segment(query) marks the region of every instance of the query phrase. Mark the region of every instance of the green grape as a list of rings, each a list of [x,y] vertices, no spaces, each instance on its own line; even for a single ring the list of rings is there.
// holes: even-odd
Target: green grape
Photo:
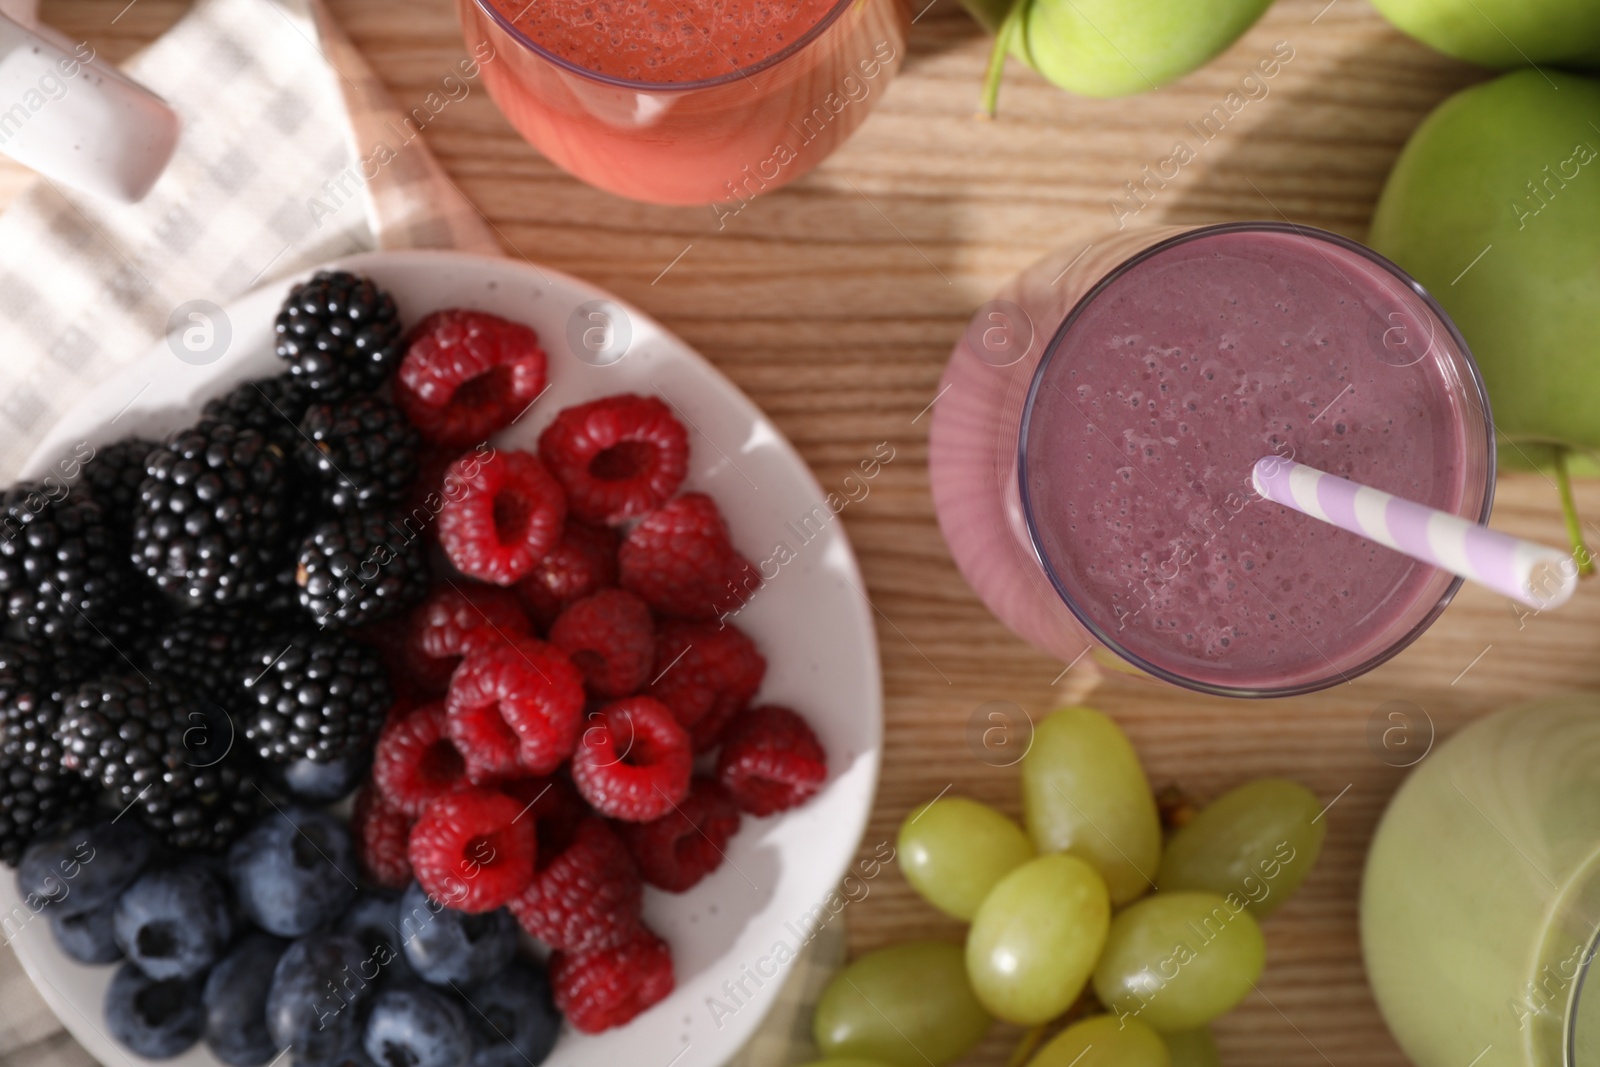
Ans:
[[[1209,1029],[1199,1029],[1170,1033],[1163,1035],[1171,1057],[1173,1067],[1221,1067],[1221,1061]]]
[[[1122,1020],[1110,1015],[1098,1015],[1077,1022],[1060,1033],[1041,1049],[1027,1067],[1173,1067],[1170,1054],[1161,1037],[1147,1025],[1134,1018]]]
[[[1001,880],[982,903],[969,930],[966,948],[966,970],[979,1000],[993,1015],[1020,1025],[1035,1025],[1055,1018],[1079,997],[1104,946],[1110,922],[1110,902],[1104,880],[1090,864],[1072,855],[1055,854],[1028,861]]]
[[[827,1058],[829,1059],[814,1061],[803,1067],[890,1067],[890,1065],[875,1061],[853,1058]]]
[[[945,796],[919,808],[908,817],[899,832],[897,853],[906,879],[930,903],[953,918],[970,921],[993,886],[1005,875],[1034,856],[1032,844],[1016,823],[991,807],[966,798]]]
[[[1145,775],[1131,744],[1114,722],[1102,714],[1086,707],[1069,707],[1053,713],[1036,728],[1032,745],[1022,762],[1022,787],[1026,826],[1039,852],[1068,852],[1092,863],[1105,879],[1112,903],[1121,906],[1148,892],[1161,861],[1161,829],[1156,805]]]
[[[873,952],[849,964],[835,975],[819,999],[813,1021],[813,1037],[825,1056],[835,1059],[877,1061],[889,1067],[923,1067],[944,1064],[961,1057],[981,1039],[993,1021],[969,987],[961,946],[932,941],[909,943]]]
[[[1238,787],[1211,803],[1173,836],[1164,853],[1156,883],[1160,890],[1200,890],[1238,896],[1258,919],[1263,919],[1288,900],[1304,881],[1318,858],[1327,826],[1318,817],[1323,806],[1306,787],[1286,779],[1261,779]]]
[[[1235,904],[1216,894],[1200,892],[1162,892],[1128,907],[1115,917],[1093,978],[1095,993],[1111,1011],[1123,1017],[1136,1017],[1162,1033],[1195,1029],[1230,1010],[1250,991],[1265,965],[1265,943],[1258,924],[1240,900]]]

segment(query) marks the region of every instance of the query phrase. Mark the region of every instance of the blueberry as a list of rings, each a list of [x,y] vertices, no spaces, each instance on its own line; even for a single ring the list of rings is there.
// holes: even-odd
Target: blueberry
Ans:
[[[138,875],[152,856],[154,843],[142,825],[132,818],[116,823],[109,821],[57,832],[35,840],[24,853],[17,871],[18,890],[26,901],[39,901],[61,915],[81,914],[110,904]]]
[[[293,808],[273,813],[232,846],[229,856],[230,875],[242,912],[266,931],[286,937],[299,937],[331,921],[347,907],[356,892],[354,877],[357,870],[347,826],[326,812]]]
[[[501,971],[514,955],[517,945],[518,928],[514,919],[505,909],[479,914],[469,914],[446,908],[428,896],[417,883],[411,883],[400,901],[400,928],[404,951],[409,963],[423,979],[434,984],[474,985]]]
[[[399,891],[379,889],[362,891],[334,925],[335,931],[353,936],[363,947],[367,959],[380,968],[380,982],[386,983],[416,977],[402,950],[399,923]]]
[[[554,1003],[547,975],[543,967],[523,957],[517,957],[493,980],[466,991],[465,998],[470,1006],[466,1013],[475,1046],[470,1067],[535,1067],[549,1055],[559,1035],[562,1018]]]
[[[79,962],[87,964],[105,964],[115,962],[123,957],[123,951],[115,940],[113,919],[115,906],[114,902],[91,911],[72,915],[61,915],[52,910],[48,913],[52,930],[57,944],[66,955]]]
[[[193,1046],[200,1038],[205,1022],[198,979],[176,979],[158,980],[150,977],[129,961],[118,969],[107,989],[104,1005],[104,1015],[107,1029],[112,1037],[135,1054],[152,1059],[171,1058]]]
[[[206,1042],[217,1059],[234,1067],[256,1067],[269,1061],[278,1049],[267,1030],[266,1003],[275,967],[288,945],[282,939],[257,931],[246,936],[211,970],[204,987],[203,999],[206,1015],[205,1034]]]
[[[205,865],[192,861],[146,871],[118,899],[113,917],[116,941],[131,960],[155,980],[200,975],[219,959],[232,939],[234,925],[225,889]]]
[[[461,1005],[441,992],[424,985],[388,989],[378,994],[366,1024],[363,1046],[369,1057],[382,1067],[464,1067],[472,1047]]]
[[[316,934],[293,942],[277,961],[266,1001],[267,1029],[273,1043],[279,1047],[293,1046],[296,1063],[324,1064],[338,1062],[337,1057],[355,1044],[360,1031],[360,1015],[372,992],[371,980],[361,974],[366,955],[354,937],[337,934]]]
[[[352,793],[365,777],[371,761],[371,748],[364,748],[341,759],[330,761],[315,761],[303,758],[281,765],[274,765],[272,774],[279,785],[300,802],[315,805],[330,804]]]

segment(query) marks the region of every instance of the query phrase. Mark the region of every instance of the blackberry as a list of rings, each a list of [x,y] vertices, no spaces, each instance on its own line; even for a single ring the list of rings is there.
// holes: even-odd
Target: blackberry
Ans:
[[[420,436],[396,406],[376,396],[363,395],[336,402],[313,404],[306,412],[299,429],[301,435],[297,454],[301,465],[320,486],[323,502],[336,511],[347,511],[375,505],[399,503],[417,474]]]
[[[104,508],[87,493],[75,491],[63,484],[42,482],[17,484],[0,495],[0,592],[7,616],[32,638],[93,633],[99,623],[110,618],[129,576],[117,553]]]
[[[171,599],[188,607],[210,602],[226,603],[258,594],[270,580],[283,537],[287,472],[284,451],[257,430],[240,428],[231,423],[210,421],[176,433],[148,457],[134,526],[132,556],[137,567]]]
[[[110,545],[119,567],[133,549],[133,521],[139,510],[139,488],[144,482],[144,462],[161,445],[141,437],[128,437],[93,452],[95,457],[83,465],[83,480],[79,483],[102,508],[110,535]]]
[[[257,430],[289,454],[301,440],[297,427],[306,408],[305,392],[289,374],[281,374],[271,377],[242,383],[227,393],[209,400],[202,409],[201,422],[228,422],[240,428]]]
[[[87,681],[66,697],[56,735],[62,746],[62,766],[108,791],[108,801],[119,810],[134,808],[147,826],[175,849],[217,851],[242,833],[256,818],[260,796],[230,715],[216,705],[188,697],[174,682],[128,675]]]
[[[78,665],[57,661],[42,649],[9,641],[0,641],[0,862],[14,866],[28,844],[50,826],[85,812],[94,805],[94,785],[61,768],[61,746],[53,734],[61,721],[60,678]]]
[[[300,603],[322,625],[359,626],[394,615],[418,603],[426,596],[429,585],[428,563],[423,540],[383,512],[364,512],[321,523],[300,543],[296,572]]]
[[[10,767],[19,766],[35,773],[56,774],[61,770],[60,749],[54,735],[62,712],[61,667],[75,667],[68,660],[61,664],[45,650],[23,643],[0,641],[0,763]]]
[[[375,653],[338,632],[302,630],[285,637],[286,646],[275,642],[261,645],[235,670],[245,692],[244,734],[260,757],[275,764],[303,758],[319,762],[335,761],[364,749],[372,743],[393,701],[386,670]]]
[[[237,665],[261,645],[289,627],[283,617],[252,605],[244,607],[208,606],[183,614],[148,638],[141,652],[150,672],[181,684],[189,693],[228,707],[241,703],[240,680],[235,677]]]
[[[131,525],[139,495],[139,488],[146,476],[145,463],[149,455],[160,446],[155,442],[141,438],[127,438],[98,449],[83,469],[81,483],[102,507],[119,547],[125,550],[131,539]]]
[[[152,758],[161,754],[149,750],[150,743],[160,739],[169,725],[180,722],[184,700],[180,692],[162,683],[147,684],[136,676],[95,679],[84,683],[66,695],[56,734],[63,747],[62,766],[115,792],[123,803],[161,773],[159,768],[152,768]]]
[[[92,784],[74,775],[38,771],[5,757],[0,757],[0,862],[15,868],[27,846],[36,838],[52,827],[87,813],[94,806],[95,792]]]
[[[313,397],[333,399],[378,389],[398,365],[403,351],[403,333],[393,298],[368,279],[342,271],[320,272],[292,289],[276,319],[277,355],[289,364],[289,372]]]
[[[230,423],[240,428],[257,430],[283,452],[286,465],[286,539],[289,544],[297,543],[313,523],[316,495],[292,458],[304,441],[298,427],[307,405],[305,390],[288,373],[243,383],[228,393],[208,401],[202,411],[201,427],[211,423]]]

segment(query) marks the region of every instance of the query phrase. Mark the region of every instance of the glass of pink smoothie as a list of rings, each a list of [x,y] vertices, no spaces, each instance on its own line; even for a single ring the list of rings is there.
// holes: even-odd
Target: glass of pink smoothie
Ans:
[[[979,310],[953,353],[936,403],[930,437],[933,497],[943,533],[964,576],[1001,620],[1035,645],[1070,662],[1098,645],[1148,675],[1203,692],[1256,698],[1304,693],[1345,681],[1391,658],[1432,624],[1461,582],[1446,573],[1259,497],[1249,477],[1256,458],[1277,454],[1482,523],[1489,517],[1494,481],[1493,425],[1477,368],[1456,329],[1417,283],[1372,251],[1334,234],[1274,222],[1127,231],[1044,258]]]
[[[784,185],[814,167],[850,135],[881,98],[903,59],[910,22],[909,0],[675,0],[661,4],[636,0],[457,0],[465,35],[492,97],[519,133],[550,159],[585,182],[629,198],[660,204],[711,204],[721,223],[756,196]]]

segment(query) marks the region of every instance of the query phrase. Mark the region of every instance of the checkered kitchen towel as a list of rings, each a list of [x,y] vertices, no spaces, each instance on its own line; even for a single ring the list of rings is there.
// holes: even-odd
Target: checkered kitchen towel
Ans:
[[[0,217],[0,475],[14,475],[36,438],[74,402],[84,382],[98,380],[166,333],[171,312],[190,299],[224,302],[257,285],[338,256],[380,247],[449,247],[493,253],[500,251],[489,226],[446,176],[418,137],[401,145],[399,112],[359,53],[327,18],[319,0],[201,0],[176,26],[128,65],[128,71],[176,107],[185,127],[172,165],[144,201],[133,207],[103,203],[40,180]],[[371,158],[380,141],[396,151],[370,182],[361,182],[358,160]]]
[[[138,356],[167,331],[172,309],[195,298],[222,304],[247,290],[339,256],[380,248],[440,247],[499,254],[494,232],[415,136],[407,138],[401,114],[385,89],[317,0],[200,0],[175,27],[126,66],[129,72],[169,102],[183,116],[183,136],[171,166],[144,201],[134,206],[108,205],[40,180],[0,215],[0,480],[12,479],[37,438],[71,406],[84,387]],[[729,1067],[782,1067],[812,1058],[809,1009],[843,954],[843,922],[836,918],[803,954],[765,1027]],[[66,1033],[36,993],[13,954],[0,947],[0,1063],[8,1067],[90,1067],[94,1061]],[[371,180],[358,180],[361,160],[384,159]],[[476,75],[470,64],[448,72],[459,81]]]

